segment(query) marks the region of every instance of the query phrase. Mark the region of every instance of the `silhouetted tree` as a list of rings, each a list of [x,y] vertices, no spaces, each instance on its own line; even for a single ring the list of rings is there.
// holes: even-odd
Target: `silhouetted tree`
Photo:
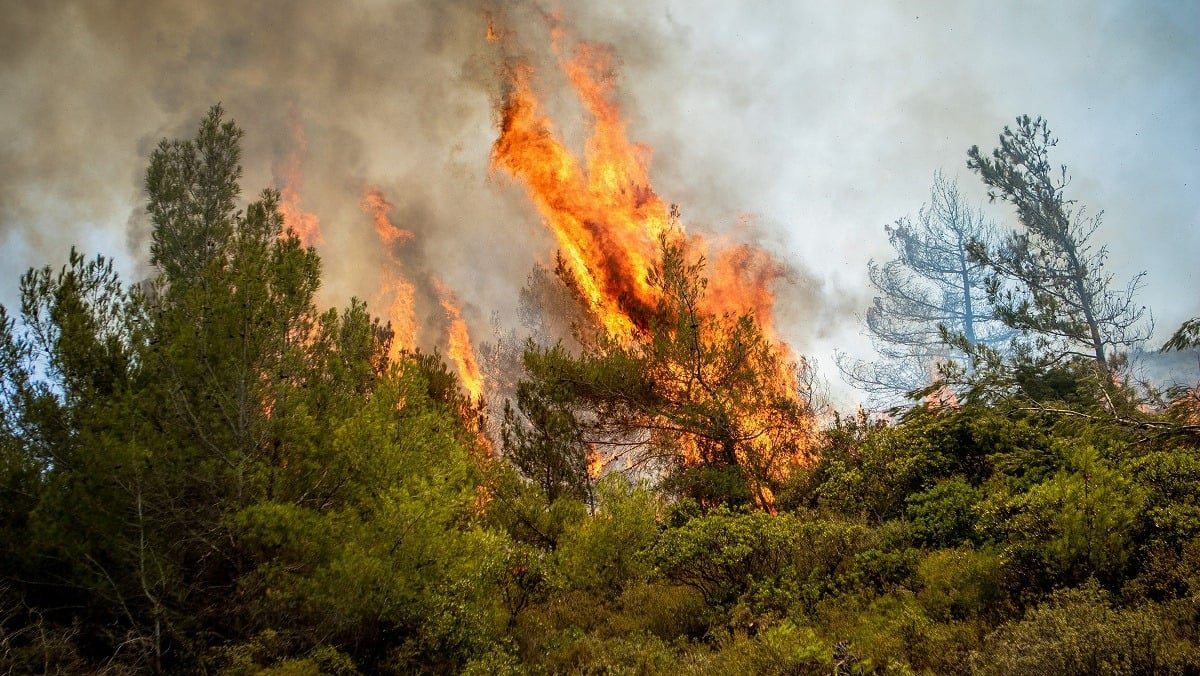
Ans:
[[[1181,325],[1167,342],[1163,345],[1163,351],[1179,351],[1191,349],[1200,348],[1200,317],[1187,320]]]

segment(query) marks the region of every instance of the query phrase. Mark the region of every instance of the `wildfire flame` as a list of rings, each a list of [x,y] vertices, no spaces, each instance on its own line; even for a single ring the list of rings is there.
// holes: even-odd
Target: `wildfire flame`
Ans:
[[[414,237],[412,232],[397,227],[391,223],[387,213],[396,205],[386,199],[380,190],[372,187],[364,191],[361,203],[363,210],[371,216],[373,225],[382,243],[389,245],[406,242]]]
[[[587,113],[589,126],[582,163],[559,138],[534,89],[534,67],[526,61],[510,62],[500,108],[499,135],[492,147],[492,169],[506,172],[523,184],[539,215],[556,238],[562,261],[560,269],[600,327],[616,339],[636,341],[642,339],[659,305],[660,291],[649,282],[659,260],[662,242],[681,245],[708,258],[708,285],[700,301],[702,313],[717,316],[752,315],[780,359],[779,373],[764,374],[772,391],[799,403],[789,347],[776,336],[773,284],[786,274],[786,267],[766,250],[744,243],[686,233],[671,207],[652,189],[648,168],[653,153],[647,146],[630,142],[616,97],[615,59],[610,47],[579,41],[568,58],[562,45],[567,33],[558,16],[550,14],[552,43],[558,62]],[[780,457],[791,443],[776,445],[763,433],[759,457],[773,463],[765,472],[777,476],[805,457]],[[700,462],[695,448],[681,450],[688,465]],[[761,486],[760,501],[768,505],[773,500],[765,486]],[[772,429],[772,421],[750,421],[757,429]],[[489,28],[489,36],[508,37]],[[796,430],[792,433],[803,437],[809,430]],[[596,459],[589,455],[589,475]]]
[[[378,240],[386,249],[389,259],[383,273],[379,297],[387,304],[389,321],[394,333],[389,358],[394,362],[403,351],[414,349],[417,343],[417,325],[414,299],[415,287],[403,274],[397,248],[413,238],[413,233],[394,225],[388,215],[394,206],[377,187],[364,190],[360,206],[371,218]],[[447,321],[447,355],[454,366],[465,391],[473,401],[480,401],[484,392],[484,378],[472,344],[467,323],[463,317],[456,294],[435,277],[432,282]]]
[[[750,312],[770,337],[775,338],[773,283],[785,274],[785,266],[763,249],[743,243],[716,241],[697,235],[688,236],[672,215],[670,206],[653,190],[647,169],[653,152],[645,145],[629,142],[616,97],[614,56],[607,46],[581,42],[570,59],[559,59],[565,74],[592,119],[582,164],[555,135],[553,122],[543,111],[532,84],[534,70],[528,63],[516,63],[509,69],[506,95],[501,108],[500,133],[492,148],[492,165],[521,180],[540,215],[556,238],[573,281],[592,314],[611,336],[634,337],[646,328],[659,297],[647,279],[659,256],[660,237],[677,244],[686,238],[689,248],[709,257],[709,286],[703,300],[706,313],[721,314]]]
[[[318,246],[324,243],[318,216],[301,208],[300,192],[303,181],[301,166],[303,156],[307,150],[307,141],[303,126],[298,119],[293,119],[289,123],[294,145],[280,164],[275,167],[275,171],[282,181],[279,210],[283,217],[285,229],[290,229],[295,232],[304,246]]]
[[[611,54],[605,49],[584,44],[567,69],[572,84],[594,118],[593,132],[587,143],[585,168],[554,135],[552,121],[542,111],[532,86],[533,67],[523,63],[511,67],[508,96],[503,106],[500,135],[493,145],[492,164],[523,181],[536,208],[557,239],[564,260],[586,304],[602,326],[612,335],[630,337],[646,326],[657,299],[646,278],[657,256],[658,238],[670,229],[669,208],[651,188],[646,168],[650,150],[629,143],[613,95],[612,80],[602,75],[611,69]]]
[[[378,296],[388,309],[388,318],[393,331],[393,338],[389,353],[389,359],[394,362],[402,351],[415,349],[417,339],[417,325],[414,303],[414,286],[402,273],[397,247],[412,239],[413,233],[395,226],[387,215],[394,206],[378,188],[367,188],[362,195],[361,208],[370,216],[380,242],[385,247],[389,260],[382,274]]]
[[[603,455],[594,449],[590,447],[586,454],[586,471],[589,478],[593,481],[599,480],[606,463]]]
[[[924,405],[930,409],[958,409],[962,406],[955,391],[946,384],[942,383],[937,388],[930,391],[923,398]],[[938,363],[928,365],[927,372],[929,383],[939,383],[939,368]]]
[[[439,280],[434,279],[433,283],[448,322],[447,333],[447,350],[448,356],[455,367],[464,388],[471,399],[477,401],[482,398],[484,391],[484,378],[472,345],[467,324],[463,317],[455,294]]]
[[[489,42],[499,42],[502,38],[501,34],[497,29],[492,19],[488,17],[485,35],[485,39]]]

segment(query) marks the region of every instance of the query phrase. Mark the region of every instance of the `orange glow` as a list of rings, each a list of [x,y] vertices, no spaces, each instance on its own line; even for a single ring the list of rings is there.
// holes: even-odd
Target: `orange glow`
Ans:
[[[612,56],[605,48],[584,45],[566,68],[572,84],[595,120],[587,144],[585,168],[554,135],[552,121],[543,114],[532,87],[533,68],[523,63],[511,68],[508,94],[502,109],[501,132],[492,149],[492,164],[524,182],[532,201],[557,240],[567,269],[585,304],[601,326],[614,336],[632,337],[647,326],[657,298],[646,278],[656,259],[659,236],[670,231],[669,207],[654,193],[647,175],[648,149],[628,143],[615,101],[611,78]]]
[[[324,241],[320,229],[320,222],[318,216],[301,208],[300,192],[302,188],[303,180],[301,169],[301,161],[307,149],[307,141],[302,124],[297,119],[289,123],[293,139],[293,148],[275,169],[283,183],[280,189],[280,200],[279,211],[283,217],[285,230],[290,229],[295,232],[304,246],[320,246]]]
[[[939,363],[930,363],[927,368],[928,382],[938,385],[925,394],[923,401],[925,407],[932,410],[943,409],[957,410],[961,407],[958,397],[954,390],[944,383],[940,383]]]
[[[660,237],[677,244],[686,238],[689,247],[708,258],[709,285],[703,300],[705,311],[716,315],[751,313],[769,337],[775,339],[773,283],[785,275],[785,266],[767,251],[748,244],[687,234],[649,182],[648,165],[652,154],[650,148],[629,141],[616,99],[614,58],[609,47],[580,42],[572,58],[562,61],[562,67],[590,117],[590,133],[585,146],[585,160],[582,164],[555,135],[553,122],[543,112],[532,85],[533,67],[522,62],[510,67],[507,95],[502,104],[500,134],[492,148],[492,165],[521,180],[541,217],[556,238],[573,283],[601,326],[612,336],[634,337],[647,327],[659,297],[647,280],[659,256]]]
[[[448,323],[447,332],[447,353],[457,372],[464,389],[472,400],[477,401],[481,399],[484,391],[484,380],[471,341],[467,324],[463,318],[455,294],[435,278],[433,281]]]
[[[767,338],[786,348],[776,331],[774,314],[775,298],[773,290],[775,283],[786,276],[786,267],[766,250],[744,243],[719,243],[714,247],[693,237],[693,245],[699,247],[701,252],[708,256],[709,262],[706,272],[710,280],[704,299],[706,311],[719,315],[748,313],[755,319]]]
[[[386,245],[401,244],[413,238],[413,233],[397,227],[391,223],[388,213],[395,205],[386,199],[380,190],[374,187],[365,189],[361,202],[362,209],[371,216],[373,225],[382,243]]]
[[[590,447],[586,454],[587,469],[586,469],[589,479],[595,481],[599,479],[606,463],[603,455]]]
[[[300,202],[297,190],[294,183],[287,183],[281,191],[281,200],[279,208],[284,220],[284,226],[295,232],[304,246],[317,246],[323,244],[323,237],[320,231],[320,224],[319,217],[310,212],[306,212],[299,206]]]
[[[673,208],[656,193],[649,179],[650,148],[629,141],[616,94],[616,61],[610,48],[581,41],[568,56],[562,45],[569,36],[558,15],[550,15],[552,45],[560,66],[588,115],[588,135],[580,161],[558,136],[534,89],[535,70],[529,62],[510,63],[500,108],[499,134],[492,147],[491,165],[521,182],[538,213],[556,239],[563,262],[559,273],[579,297],[599,327],[616,340],[638,342],[644,339],[662,300],[660,290],[650,283],[651,274],[660,261],[661,243],[685,244],[688,251],[706,257],[708,285],[700,299],[700,314],[721,318],[749,315],[756,321],[778,362],[778,372],[761,374],[770,390],[753,396],[800,405],[796,375],[789,346],[778,338],[774,315],[774,284],[786,275],[786,266],[768,252],[750,244],[686,233]],[[808,461],[812,427],[783,429],[779,422],[750,411],[741,426],[759,432],[749,444],[756,457],[739,457],[739,461],[755,470],[758,476],[784,477],[796,464]],[[704,454],[686,438],[680,451],[684,465],[702,464]],[[704,325],[704,339],[719,344],[728,325],[719,321]],[[765,484],[756,487],[759,504],[769,509],[774,500]],[[588,455],[588,475],[604,461]]]
[[[386,199],[378,188],[369,188],[364,191],[360,206],[372,219],[373,225],[381,244],[385,247],[388,257],[377,294],[380,303],[387,306],[387,317],[394,334],[388,357],[394,362],[402,351],[416,348],[417,326],[414,303],[414,286],[402,273],[397,247],[412,239],[414,233],[397,227],[389,220],[388,213],[395,205]]]

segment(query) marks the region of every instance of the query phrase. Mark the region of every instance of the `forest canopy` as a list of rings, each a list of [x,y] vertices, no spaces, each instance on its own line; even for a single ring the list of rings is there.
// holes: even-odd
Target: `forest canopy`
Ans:
[[[20,279],[20,306],[0,313],[0,661],[10,672],[427,673],[1193,673],[1200,668],[1196,598],[1200,590],[1200,417],[1195,385],[1157,389],[1133,380],[1122,351],[1145,337],[1135,279],[1117,288],[1104,270],[1106,252],[1088,241],[1101,223],[1069,199],[1047,156],[1054,144],[1044,120],[1020,117],[992,156],[972,148],[969,165],[1017,214],[1021,229],[1001,238],[939,177],[930,207],[888,231],[901,257],[869,271],[883,297],[873,305],[877,338],[899,337],[897,358],[919,362],[931,377],[891,413],[833,413],[821,405],[808,364],[782,347],[755,308],[731,310],[714,299],[723,263],[665,221],[627,336],[613,336],[594,313],[631,307],[588,303],[587,279],[567,264],[533,273],[523,296],[532,334],[492,347],[513,383],[499,412],[473,392],[466,355],[420,352],[406,343],[405,330],[356,299],[342,308],[318,308],[321,257],[288,222],[278,191],[242,197],[242,130],[214,106],[191,139],[164,140],[151,154],[145,180],[153,272],[147,279],[121,279],[109,259],[73,251],[64,265],[33,268]],[[901,298],[930,269],[946,289],[933,311],[888,318],[934,292]],[[1181,327],[1165,348],[1196,349],[1195,320]],[[442,299],[450,332],[457,326],[449,292]],[[548,338],[551,325],[574,327],[571,335]]]

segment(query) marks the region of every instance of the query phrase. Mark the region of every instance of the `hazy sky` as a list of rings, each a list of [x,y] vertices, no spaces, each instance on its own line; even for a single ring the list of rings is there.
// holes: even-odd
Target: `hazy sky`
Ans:
[[[629,1],[562,4],[580,38],[612,43],[622,61],[621,90],[632,137],[654,148],[652,172],[659,194],[680,205],[689,227],[724,231],[749,216],[763,245],[798,269],[793,286],[779,289],[782,330],[801,352],[813,354],[834,383],[833,349],[868,355],[860,324],[867,302],[866,263],[889,256],[883,225],[920,207],[936,169],[959,178],[965,193],[982,202],[984,190],[964,166],[967,147],[992,147],[1001,128],[1019,114],[1044,115],[1061,141],[1053,159],[1071,166],[1073,196],[1106,215],[1098,237],[1111,248],[1110,266],[1120,279],[1148,269],[1142,300],[1154,309],[1158,343],[1184,319],[1200,312],[1200,3],[1162,2],[827,2]],[[408,259],[414,274],[437,272],[459,291],[476,334],[486,334],[491,313],[510,314],[528,267],[554,249],[518,187],[487,170],[497,88],[495,47],[483,41],[484,10],[501,8],[530,51],[544,50],[544,31],[533,3],[434,2],[257,3],[249,10],[232,2],[0,2],[0,302],[12,306],[18,275],[30,265],[61,264],[71,244],[116,258],[122,269],[137,275],[147,256],[140,183],[149,152],[159,137],[189,134],[208,105],[219,100],[247,132],[245,188],[250,195],[275,181],[281,159],[299,150],[289,121],[305,129],[303,206],[322,217],[328,302],[374,289],[379,261],[369,221],[357,207],[362,187],[377,184],[396,205],[397,224],[418,232]],[[579,129],[569,92],[547,72],[544,91],[569,134]],[[1007,210],[996,204],[987,211],[1003,223],[1011,220]]]

